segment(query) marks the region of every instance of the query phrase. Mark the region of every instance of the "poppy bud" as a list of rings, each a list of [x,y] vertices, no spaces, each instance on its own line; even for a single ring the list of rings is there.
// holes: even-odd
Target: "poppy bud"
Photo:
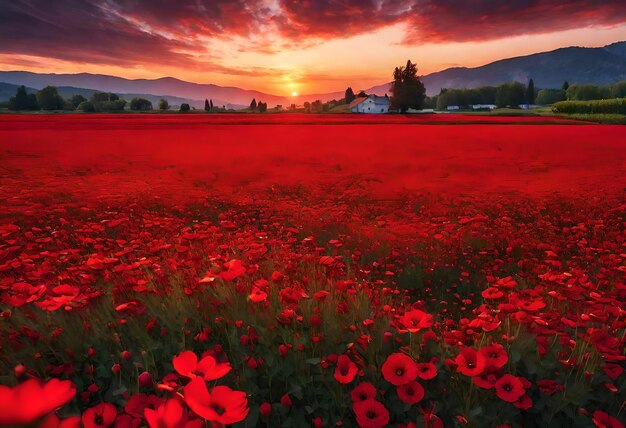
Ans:
[[[121,358],[125,360],[129,360],[132,356],[130,352],[126,350],[124,351],[122,351],[120,355],[121,355]]]
[[[14,371],[16,378],[21,378],[26,372],[26,368],[24,365],[20,364],[19,364],[15,366]]]
[[[293,404],[291,399],[289,395],[288,394],[284,394],[281,398],[280,401],[281,405],[286,408],[290,408],[292,405]]]
[[[266,402],[263,402],[260,407],[260,411],[261,415],[265,417],[269,417],[271,415],[272,407],[270,403]]]
[[[150,373],[146,371],[145,371],[139,375],[138,380],[140,386],[144,388],[150,388],[154,385],[153,379]]]
[[[120,373],[121,371],[121,365],[116,363],[112,367],[112,372],[116,374]]]

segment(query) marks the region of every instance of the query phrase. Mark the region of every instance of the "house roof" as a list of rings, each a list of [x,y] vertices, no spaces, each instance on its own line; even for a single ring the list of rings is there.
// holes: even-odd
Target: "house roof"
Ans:
[[[359,104],[369,99],[373,101],[375,105],[384,106],[388,106],[389,104],[389,100],[387,97],[383,96],[379,96],[372,94],[371,94],[366,97],[359,97],[354,100],[350,105],[349,107],[350,109]]]
[[[368,97],[358,97],[350,103],[349,107],[350,109],[364,101],[368,99]]]

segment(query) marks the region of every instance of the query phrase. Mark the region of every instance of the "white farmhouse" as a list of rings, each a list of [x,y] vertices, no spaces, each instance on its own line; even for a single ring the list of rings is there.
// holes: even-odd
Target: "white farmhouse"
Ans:
[[[358,97],[350,104],[349,108],[352,113],[361,113],[376,114],[387,113],[389,110],[389,98],[385,96],[378,96],[373,94],[366,97]]]

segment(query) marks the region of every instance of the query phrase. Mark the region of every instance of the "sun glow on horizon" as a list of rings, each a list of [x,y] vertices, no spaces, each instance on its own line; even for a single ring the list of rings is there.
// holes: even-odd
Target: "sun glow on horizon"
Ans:
[[[294,91],[291,93],[291,96],[295,97],[298,96],[298,92]]]

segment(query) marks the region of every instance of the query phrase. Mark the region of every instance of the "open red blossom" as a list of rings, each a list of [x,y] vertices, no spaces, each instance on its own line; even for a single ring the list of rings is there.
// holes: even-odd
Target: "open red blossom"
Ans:
[[[37,379],[30,379],[12,388],[0,384],[0,425],[25,424],[31,423],[42,417],[53,412],[74,398],[76,391],[72,381],[53,379],[45,383]]]
[[[232,370],[229,362],[218,363],[214,357],[208,355],[199,361],[195,353],[191,351],[184,351],[174,357],[172,362],[175,370],[182,376],[190,378],[193,378],[199,375],[208,381],[220,379]]]
[[[188,426],[187,420],[188,420],[183,404],[176,398],[168,400],[162,404],[155,410],[147,408],[145,410],[145,418],[150,428],[161,428],[165,427],[170,428],[184,428]],[[197,421],[203,426],[205,425],[201,421]]]
[[[495,383],[498,378],[496,374],[498,371],[488,367],[487,369],[483,371],[480,375],[472,377],[472,382],[477,386],[484,389],[490,389],[495,387]]]
[[[457,372],[461,373],[467,376],[477,376],[481,374],[486,367],[486,360],[484,356],[480,354],[472,347],[465,347],[460,350],[460,352],[455,359],[455,363],[457,364]]]
[[[358,371],[357,365],[346,355],[342,353],[338,358],[336,367],[334,373],[334,377],[339,383],[344,384],[350,383],[355,377]]]
[[[124,407],[124,411],[128,414],[136,418],[139,418],[143,417],[145,409],[156,409],[162,404],[164,400],[160,398],[155,395],[148,395],[140,393],[132,395]]]
[[[42,421],[37,425],[37,428],[80,428],[80,416],[75,416],[69,417],[65,419],[61,419],[55,414],[51,414]]]
[[[432,315],[426,313],[420,310],[411,310],[404,313],[398,320],[402,327],[412,333],[417,333],[422,329],[429,328],[432,324]]]
[[[241,260],[232,260],[223,264],[226,270],[225,270],[220,273],[221,278],[226,281],[230,281],[245,273],[246,271],[242,264]]]
[[[417,373],[418,377],[423,380],[429,380],[434,379],[437,375],[437,370],[435,365],[431,362],[424,363],[416,363]]]
[[[209,393],[205,381],[199,377],[194,377],[184,388],[184,395],[185,401],[191,410],[208,421],[215,422],[226,425],[243,421],[247,416],[249,411],[247,398],[245,393],[241,391],[235,391],[226,386],[216,386]]]
[[[400,386],[416,379],[417,375],[417,368],[415,363],[412,358],[405,354],[401,353],[393,353],[388,356],[381,369],[383,376],[387,381],[396,386]]]
[[[86,410],[82,415],[81,421],[85,428],[89,428],[108,427],[112,426],[116,419],[117,415],[117,408],[112,404],[103,402],[98,404],[97,405]]]
[[[369,399],[361,402],[357,402],[353,404],[353,409],[355,413],[358,425],[362,428],[381,428],[386,426],[389,422],[389,413],[383,404],[378,401],[373,399]]]
[[[514,406],[522,410],[527,410],[531,408],[533,404],[533,402],[531,398],[527,395],[523,395],[520,399],[513,403]]]
[[[607,413],[600,410],[595,410],[592,416],[592,419],[595,425],[599,428],[624,428],[624,424],[623,424],[617,419],[611,416]]]
[[[622,374],[623,370],[623,368],[617,364],[611,363],[607,363],[603,368],[603,372],[609,377],[614,380]]]
[[[496,300],[501,298],[504,297],[504,293],[500,290],[496,288],[492,287],[488,287],[487,289],[483,290],[481,294],[484,299],[489,300]]]
[[[408,404],[413,404],[417,403],[423,399],[425,392],[423,386],[416,381],[412,381],[408,383],[397,387],[397,394],[401,401]]]
[[[480,354],[485,358],[487,366],[491,368],[498,369],[502,368],[508,361],[508,355],[501,344],[494,344],[482,347],[478,352]]]
[[[497,396],[504,401],[513,403],[519,400],[526,392],[523,384],[521,380],[514,376],[509,374],[505,374],[500,378],[496,381],[495,386]]]
[[[267,293],[255,286],[253,286],[251,292],[249,296],[250,301],[254,303],[259,303],[264,301],[268,298]]]
[[[370,399],[374,399],[376,396],[376,389],[371,383],[367,382],[361,382],[358,386],[351,391],[350,395],[353,402],[364,401]]]

